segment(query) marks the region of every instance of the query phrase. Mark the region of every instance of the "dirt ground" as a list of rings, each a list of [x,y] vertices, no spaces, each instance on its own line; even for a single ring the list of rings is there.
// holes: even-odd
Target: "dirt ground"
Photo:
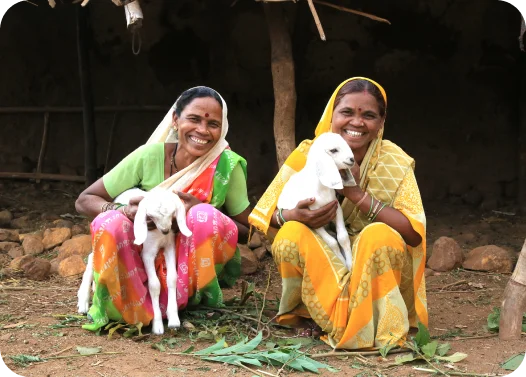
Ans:
[[[125,337],[118,330],[109,340],[106,332],[99,336],[81,328],[82,321],[65,315],[76,315],[76,293],[81,277],[69,279],[54,277],[41,283],[21,278],[0,276],[0,351],[7,366],[21,376],[171,376],[175,375],[196,376],[254,376],[252,372],[230,365],[203,361],[187,356],[170,354],[185,350],[192,345],[198,350],[213,344],[213,340],[205,340],[211,334],[214,321],[221,323],[220,313],[209,312],[210,321],[195,325],[195,330],[168,331],[164,336]],[[524,338],[518,341],[502,342],[485,328],[487,316],[495,306],[499,306],[502,293],[510,275],[475,272],[461,269],[428,277],[427,282],[431,335],[452,345],[452,352],[462,352],[469,355],[466,359],[456,364],[457,371],[493,375],[505,375],[510,373],[500,368],[500,363],[526,349]],[[485,212],[458,204],[441,204],[427,203],[426,208],[429,250],[438,236],[449,236],[455,238],[466,252],[477,246],[493,244],[519,252],[526,234],[526,217],[512,215],[513,207],[499,208],[503,212]],[[74,201],[82,187],[74,184],[54,183],[37,184],[25,182],[2,181],[0,185],[0,207],[8,208],[17,217],[28,214],[35,230],[47,225],[43,213],[62,215],[75,214]],[[371,376],[417,376],[430,374],[413,369],[414,366],[429,368],[424,364],[392,366],[396,355],[388,355],[387,361],[375,356],[363,358],[352,356],[332,357],[318,360],[340,370],[337,374],[323,370],[320,375]],[[273,316],[272,307],[280,292],[280,280],[271,257],[267,255],[256,274],[241,277],[246,281],[255,283],[256,297],[261,298],[267,292],[265,318]],[[227,339],[234,339],[241,334],[248,334],[258,323],[236,319],[227,324]],[[18,365],[9,357],[20,354],[47,357],[64,357],[22,366]],[[271,327],[272,335],[267,341],[279,342],[296,336],[292,330]],[[103,354],[79,358],[76,346],[89,347],[101,347]],[[328,352],[331,348],[318,341],[309,344],[312,353]],[[241,281],[234,288],[225,290],[226,298],[241,297]],[[190,312],[182,315],[191,322],[197,323]],[[279,370],[272,368],[263,368],[264,372],[276,374]],[[253,296],[246,301],[248,306],[258,302]],[[251,314],[249,309],[237,309],[239,313]],[[292,375],[300,373],[286,371],[280,375]],[[74,222],[87,223],[84,219],[74,218]],[[144,328],[144,334],[149,334],[149,328]],[[55,257],[51,251],[46,257]]]

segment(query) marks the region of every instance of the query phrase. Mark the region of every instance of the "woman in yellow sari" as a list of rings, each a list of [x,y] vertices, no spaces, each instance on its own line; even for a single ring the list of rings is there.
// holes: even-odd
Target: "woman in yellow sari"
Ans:
[[[312,229],[326,225],[334,218],[337,204],[333,202],[317,210],[308,210],[314,199],[301,200],[293,211],[276,208],[278,198],[284,185],[291,176],[303,168],[312,140],[304,140],[288,158],[250,216],[249,222],[266,234],[271,226],[279,229],[272,244],[272,253],[282,278],[282,293],[277,322],[286,325],[304,327],[309,317],[328,335],[324,338],[333,348],[356,349],[370,347],[378,347],[405,339],[410,327],[415,327],[419,321],[427,326],[428,319],[424,277],[426,237],[425,232],[426,221],[421,199],[414,173],[414,160],[395,144],[382,138],[386,113],[387,99],[385,91],[378,83],[366,78],[357,77],[346,80],[336,88],[328,103],[315,132],[316,137],[325,132],[338,133],[345,139],[355,155],[356,164],[352,171],[358,186],[344,188],[339,195],[353,251],[353,266],[351,272]]]

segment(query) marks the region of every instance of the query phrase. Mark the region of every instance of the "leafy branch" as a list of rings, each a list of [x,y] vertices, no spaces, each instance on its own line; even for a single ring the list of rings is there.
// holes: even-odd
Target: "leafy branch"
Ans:
[[[205,349],[193,353],[190,349],[180,353],[169,353],[176,355],[184,355],[196,357],[202,360],[225,363],[241,367],[259,375],[263,374],[268,375],[270,373],[252,369],[246,366],[261,367],[265,364],[280,368],[275,376],[279,376],[282,371],[286,368],[300,372],[304,372],[308,371],[318,373],[320,369],[326,369],[332,372],[338,371],[326,364],[321,363],[307,356],[307,354],[299,350],[301,344],[286,346],[281,346],[273,345],[272,348],[261,351],[256,350],[263,338],[262,332],[259,332],[257,336],[250,341],[247,337],[243,340],[232,346],[228,347],[225,340],[222,339],[215,344]]]

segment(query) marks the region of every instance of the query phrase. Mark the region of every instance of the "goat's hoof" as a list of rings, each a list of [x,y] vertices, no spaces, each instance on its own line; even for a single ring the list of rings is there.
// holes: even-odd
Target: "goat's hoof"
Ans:
[[[168,325],[168,327],[173,329],[174,328],[179,328],[181,325],[180,320],[178,318],[175,320],[169,320]]]
[[[155,335],[163,335],[164,333],[164,327],[162,323],[162,321],[159,325],[159,323],[153,323],[152,326],[152,333]]]
[[[78,313],[81,314],[86,314],[89,310],[89,303],[87,302],[78,302],[78,306],[77,304],[78,309]]]

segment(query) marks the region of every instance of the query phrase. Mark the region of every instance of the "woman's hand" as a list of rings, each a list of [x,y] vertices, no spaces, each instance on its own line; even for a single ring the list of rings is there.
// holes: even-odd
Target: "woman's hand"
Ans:
[[[184,193],[180,191],[176,193],[184,203],[186,213],[194,206],[202,203],[200,200],[191,194],[187,193]]]
[[[283,210],[282,214],[286,221],[298,221],[313,229],[324,227],[328,224],[335,218],[338,202],[334,201],[318,209],[314,210],[309,209],[309,206],[315,202],[315,198],[308,198],[310,199],[301,200],[293,210]]]
[[[358,202],[362,197],[364,193],[363,192],[360,187],[360,165],[356,162],[350,170],[356,182],[356,186],[349,187],[345,186],[343,189],[343,195],[354,203]]]

